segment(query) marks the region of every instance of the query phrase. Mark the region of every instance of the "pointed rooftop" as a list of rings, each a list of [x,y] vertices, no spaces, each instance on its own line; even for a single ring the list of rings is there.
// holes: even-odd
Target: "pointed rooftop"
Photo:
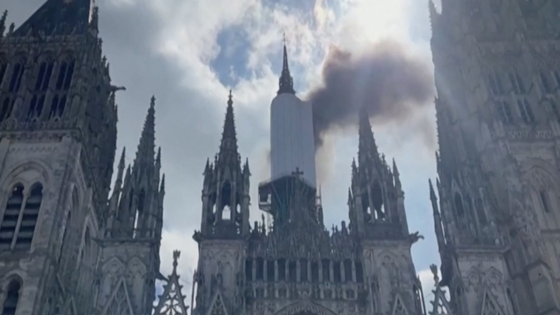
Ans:
[[[218,156],[218,161],[222,163],[235,162],[233,163],[239,164],[239,158],[237,140],[236,133],[234,112],[233,108],[232,91],[230,90],[228,98],[227,106],[223,130],[219,153]]]
[[[282,72],[279,81],[279,89],[277,93],[278,95],[286,93],[292,94],[296,94],[293,86],[293,78],[291,77],[289,68],[287,50],[285,39],[285,37],[284,36],[283,55],[283,63]]]
[[[358,154],[359,158],[358,161],[360,165],[364,160],[372,157],[374,162],[381,162],[378,151],[375,139],[373,134],[372,127],[369,120],[369,114],[366,107],[363,107],[359,113],[359,149]]]
[[[141,136],[140,141],[134,162],[133,171],[134,172],[147,167],[154,167],[155,147],[155,96],[152,96],[150,104],[143,128]]]
[[[42,34],[46,36],[53,35],[85,34],[88,30],[92,11],[94,6],[91,0],[48,0],[18,28],[14,32],[11,36],[27,36],[30,32],[33,34]]]
[[[172,274],[168,277],[165,285],[163,294],[159,298],[158,303],[154,310],[154,315],[187,315],[189,306],[186,306],[185,300],[186,296],[182,292],[183,287],[179,282],[180,277],[177,272],[178,260],[180,256],[180,252],[176,250],[173,253],[173,269]]]

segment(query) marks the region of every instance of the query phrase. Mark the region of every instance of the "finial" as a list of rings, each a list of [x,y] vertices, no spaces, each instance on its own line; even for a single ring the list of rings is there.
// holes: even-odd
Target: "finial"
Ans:
[[[179,250],[175,250],[174,252],[173,250],[173,264],[174,270],[175,270],[178,264],[178,260],[180,256],[180,252]]]
[[[154,95],[152,95],[150,105],[150,107],[153,107],[151,108],[155,107],[155,103],[156,99]]]
[[[232,97],[232,91],[230,88],[228,98],[228,106],[232,106],[233,102]]]

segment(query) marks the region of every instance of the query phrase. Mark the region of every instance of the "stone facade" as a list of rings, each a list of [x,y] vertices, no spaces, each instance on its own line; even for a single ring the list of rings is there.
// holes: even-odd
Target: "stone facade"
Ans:
[[[457,1],[443,0],[441,11],[430,1],[430,14],[433,32],[432,45],[437,91],[436,104],[439,145],[437,164],[439,178],[435,189],[430,185],[436,231],[441,259],[441,279],[436,275],[437,288],[434,315],[444,311],[457,315],[502,314],[527,315],[560,314],[560,201],[559,196],[560,172],[560,114],[558,107],[560,100],[560,42],[558,36],[560,29],[560,2],[513,0]],[[450,301],[442,295],[444,286],[449,293]]]
[[[6,12],[0,20],[0,314],[5,315],[115,314],[152,314],[156,279],[169,280],[159,274],[159,249],[161,236],[164,189],[164,179],[160,177],[160,153],[155,153],[155,98],[151,102],[134,163],[125,170],[124,150],[119,165],[113,191],[109,196],[116,148],[117,120],[116,91],[124,89],[112,85],[107,60],[103,55],[97,25],[98,20],[97,9],[87,0],[63,1],[49,0],[18,28],[5,26]]]
[[[409,233],[398,169],[395,162],[391,168],[378,152],[367,113],[361,112],[358,161],[352,163],[352,181],[348,197],[349,221],[329,230],[324,225],[322,207],[315,188],[304,179],[299,169],[295,169],[292,175],[259,184],[259,207],[271,216],[274,222],[266,224],[263,211],[262,222],[249,223],[249,198],[250,173],[248,161],[243,162],[238,151],[234,117],[233,100],[230,92],[220,148],[213,162],[207,161],[203,179],[201,229],[193,235],[199,246],[199,261],[194,277],[194,291],[193,315],[250,314],[290,315],[295,314],[371,314],[401,315],[426,314],[422,291],[411,256],[411,247],[421,236]]]

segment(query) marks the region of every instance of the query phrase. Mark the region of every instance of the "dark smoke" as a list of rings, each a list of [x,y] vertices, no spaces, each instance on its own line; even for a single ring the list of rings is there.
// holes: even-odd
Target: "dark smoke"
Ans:
[[[316,150],[320,150],[328,133],[355,127],[358,122],[358,114],[361,107],[366,106],[371,120],[375,125],[401,123],[412,117],[418,108],[429,105],[433,95],[433,82],[432,71],[425,62],[418,57],[412,55],[400,44],[390,41],[384,41],[378,43],[362,54],[357,55],[332,47],[322,70],[323,84],[319,87],[311,91],[307,98],[312,101]],[[434,134],[430,130],[425,134]],[[432,129],[429,124],[426,128]]]

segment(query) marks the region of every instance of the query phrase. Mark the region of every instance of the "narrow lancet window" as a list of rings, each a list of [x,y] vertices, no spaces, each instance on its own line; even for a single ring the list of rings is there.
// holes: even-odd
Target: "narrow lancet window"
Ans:
[[[463,217],[465,214],[463,202],[462,198],[459,193],[455,193],[454,202],[455,200],[455,208],[456,212],[459,217]]]
[[[42,201],[43,193],[43,187],[40,183],[36,183],[36,184],[32,186],[30,193],[25,203],[25,207],[21,216],[21,220],[19,230],[17,234],[16,249],[21,250],[28,250],[31,246],[37,222]]]
[[[541,203],[542,208],[544,212],[549,213],[550,211],[550,209],[548,201],[548,197],[546,191],[541,190],[539,193],[539,195]]]
[[[24,200],[24,188],[22,184],[18,184],[13,187],[10,195],[7,202],[2,220],[0,223],[0,251],[12,250],[12,244],[17,234],[17,224],[20,214]]]
[[[2,312],[3,315],[15,315],[19,302],[21,284],[18,280],[14,280],[9,283],[6,294],[6,297],[4,301]]]

